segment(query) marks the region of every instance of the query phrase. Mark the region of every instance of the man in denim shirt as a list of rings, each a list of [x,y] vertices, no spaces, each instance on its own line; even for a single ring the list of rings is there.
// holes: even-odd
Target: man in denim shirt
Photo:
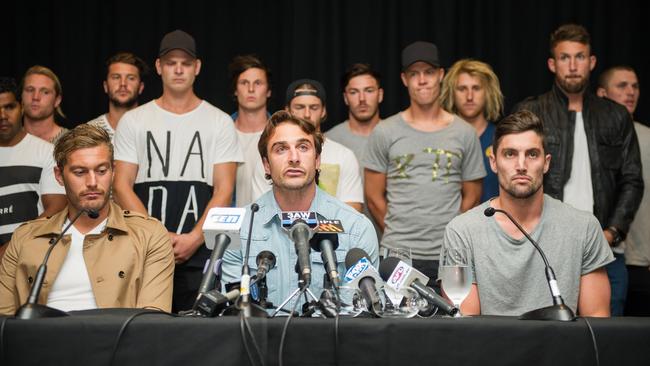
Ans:
[[[317,184],[323,140],[321,133],[307,121],[293,116],[287,112],[281,111],[272,115],[261,136],[258,146],[267,178],[272,180],[273,189],[256,200],[260,210],[255,215],[252,233],[249,233],[249,213],[241,229],[241,241],[245,244],[251,234],[250,254],[247,259],[253,275],[257,269],[256,258],[261,251],[267,250],[272,252],[277,258],[276,266],[267,274],[268,300],[278,307],[298,286],[298,275],[295,270],[297,256],[294,245],[283,228],[279,214],[283,211],[312,211],[324,218],[341,220],[345,233],[338,234],[339,243],[336,254],[340,279],[345,272],[344,262],[347,251],[355,246],[367,252],[374,265],[378,265],[378,246],[376,234],[370,220],[349,206],[319,189]],[[245,248],[243,244],[241,249],[225,251],[222,282],[226,284],[239,281]],[[309,288],[317,297],[322,292],[325,269],[320,253],[312,251],[311,255],[312,269],[312,280]]]

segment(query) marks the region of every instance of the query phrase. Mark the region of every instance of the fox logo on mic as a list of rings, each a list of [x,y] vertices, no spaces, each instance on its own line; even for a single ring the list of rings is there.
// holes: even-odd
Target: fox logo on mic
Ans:
[[[351,282],[367,269],[371,265],[370,261],[366,258],[364,257],[359,260],[354,266],[348,269],[345,275],[344,280],[346,282]]]

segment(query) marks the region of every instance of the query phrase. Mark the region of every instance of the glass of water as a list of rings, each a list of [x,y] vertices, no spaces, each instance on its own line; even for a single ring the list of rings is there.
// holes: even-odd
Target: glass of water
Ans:
[[[471,272],[469,265],[470,264],[469,251],[467,248],[449,248],[443,247],[443,251],[441,255],[439,271],[439,276],[442,288],[446,294],[457,308],[460,308],[460,305],[468,295],[470,291],[472,283]]]

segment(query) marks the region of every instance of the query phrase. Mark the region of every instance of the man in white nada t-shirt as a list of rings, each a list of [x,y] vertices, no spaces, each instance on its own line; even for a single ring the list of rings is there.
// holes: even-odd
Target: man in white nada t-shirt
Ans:
[[[129,52],[120,52],[110,57],[106,62],[106,78],[103,82],[103,88],[109,99],[109,109],[107,113],[103,114],[88,122],[90,124],[103,128],[113,140],[117,125],[122,116],[128,111],[138,106],[138,98],[142,93],[144,89],[144,83],[142,79],[148,72],[148,67],[145,62],[135,55]]]
[[[363,205],[363,187],[358,162],[352,150],[328,138],[324,142],[322,151],[318,186],[323,190],[361,212]],[[315,80],[305,79],[300,79],[291,83],[287,89],[285,109],[294,115],[312,122],[319,131],[321,123],[326,118],[326,93],[322,84]],[[263,180],[254,175],[253,180],[253,198],[256,199],[271,189],[270,176]],[[263,166],[260,159],[257,170],[262,170]]]
[[[26,133],[22,127],[21,120],[22,111],[15,81],[10,78],[0,78],[0,260],[6,249],[6,245],[15,229],[23,223],[41,216],[49,216],[61,210],[66,205],[65,190],[55,181],[54,174],[53,145],[32,135]]]
[[[162,80],[163,92],[161,97],[126,113],[121,120],[115,135],[116,165],[114,191],[115,199],[123,208],[151,215],[157,218],[166,226],[173,245],[176,265],[174,277],[173,312],[189,309],[193,305],[202,276],[202,271],[210,252],[204,244],[202,228],[206,215],[210,208],[231,206],[237,164],[243,160],[232,119],[222,111],[196,96],[193,90],[193,84],[201,69],[201,60],[197,58],[196,45],[192,36],[178,29],[169,33],[162,39],[156,69]]]
[[[253,202],[252,193],[252,186],[253,175],[258,175],[258,179],[264,180],[264,169],[254,169],[261,160],[257,146],[260,137],[266,125],[269,115],[267,109],[267,102],[271,95],[270,70],[259,58],[253,55],[242,55],[235,57],[229,65],[232,93],[237,102],[238,110],[230,116],[234,122],[239,141],[243,153],[244,163],[237,166],[236,186],[234,195],[235,205],[240,208]]]

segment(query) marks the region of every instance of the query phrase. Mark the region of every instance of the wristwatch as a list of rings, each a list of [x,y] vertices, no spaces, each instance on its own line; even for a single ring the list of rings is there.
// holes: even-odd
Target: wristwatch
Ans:
[[[611,244],[612,247],[615,247],[619,245],[623,239],[621,234],[619,230],[616,227],[612,226],[608,226],[608,227],[604,229],[608,231],[613,235],[613,240]]]

